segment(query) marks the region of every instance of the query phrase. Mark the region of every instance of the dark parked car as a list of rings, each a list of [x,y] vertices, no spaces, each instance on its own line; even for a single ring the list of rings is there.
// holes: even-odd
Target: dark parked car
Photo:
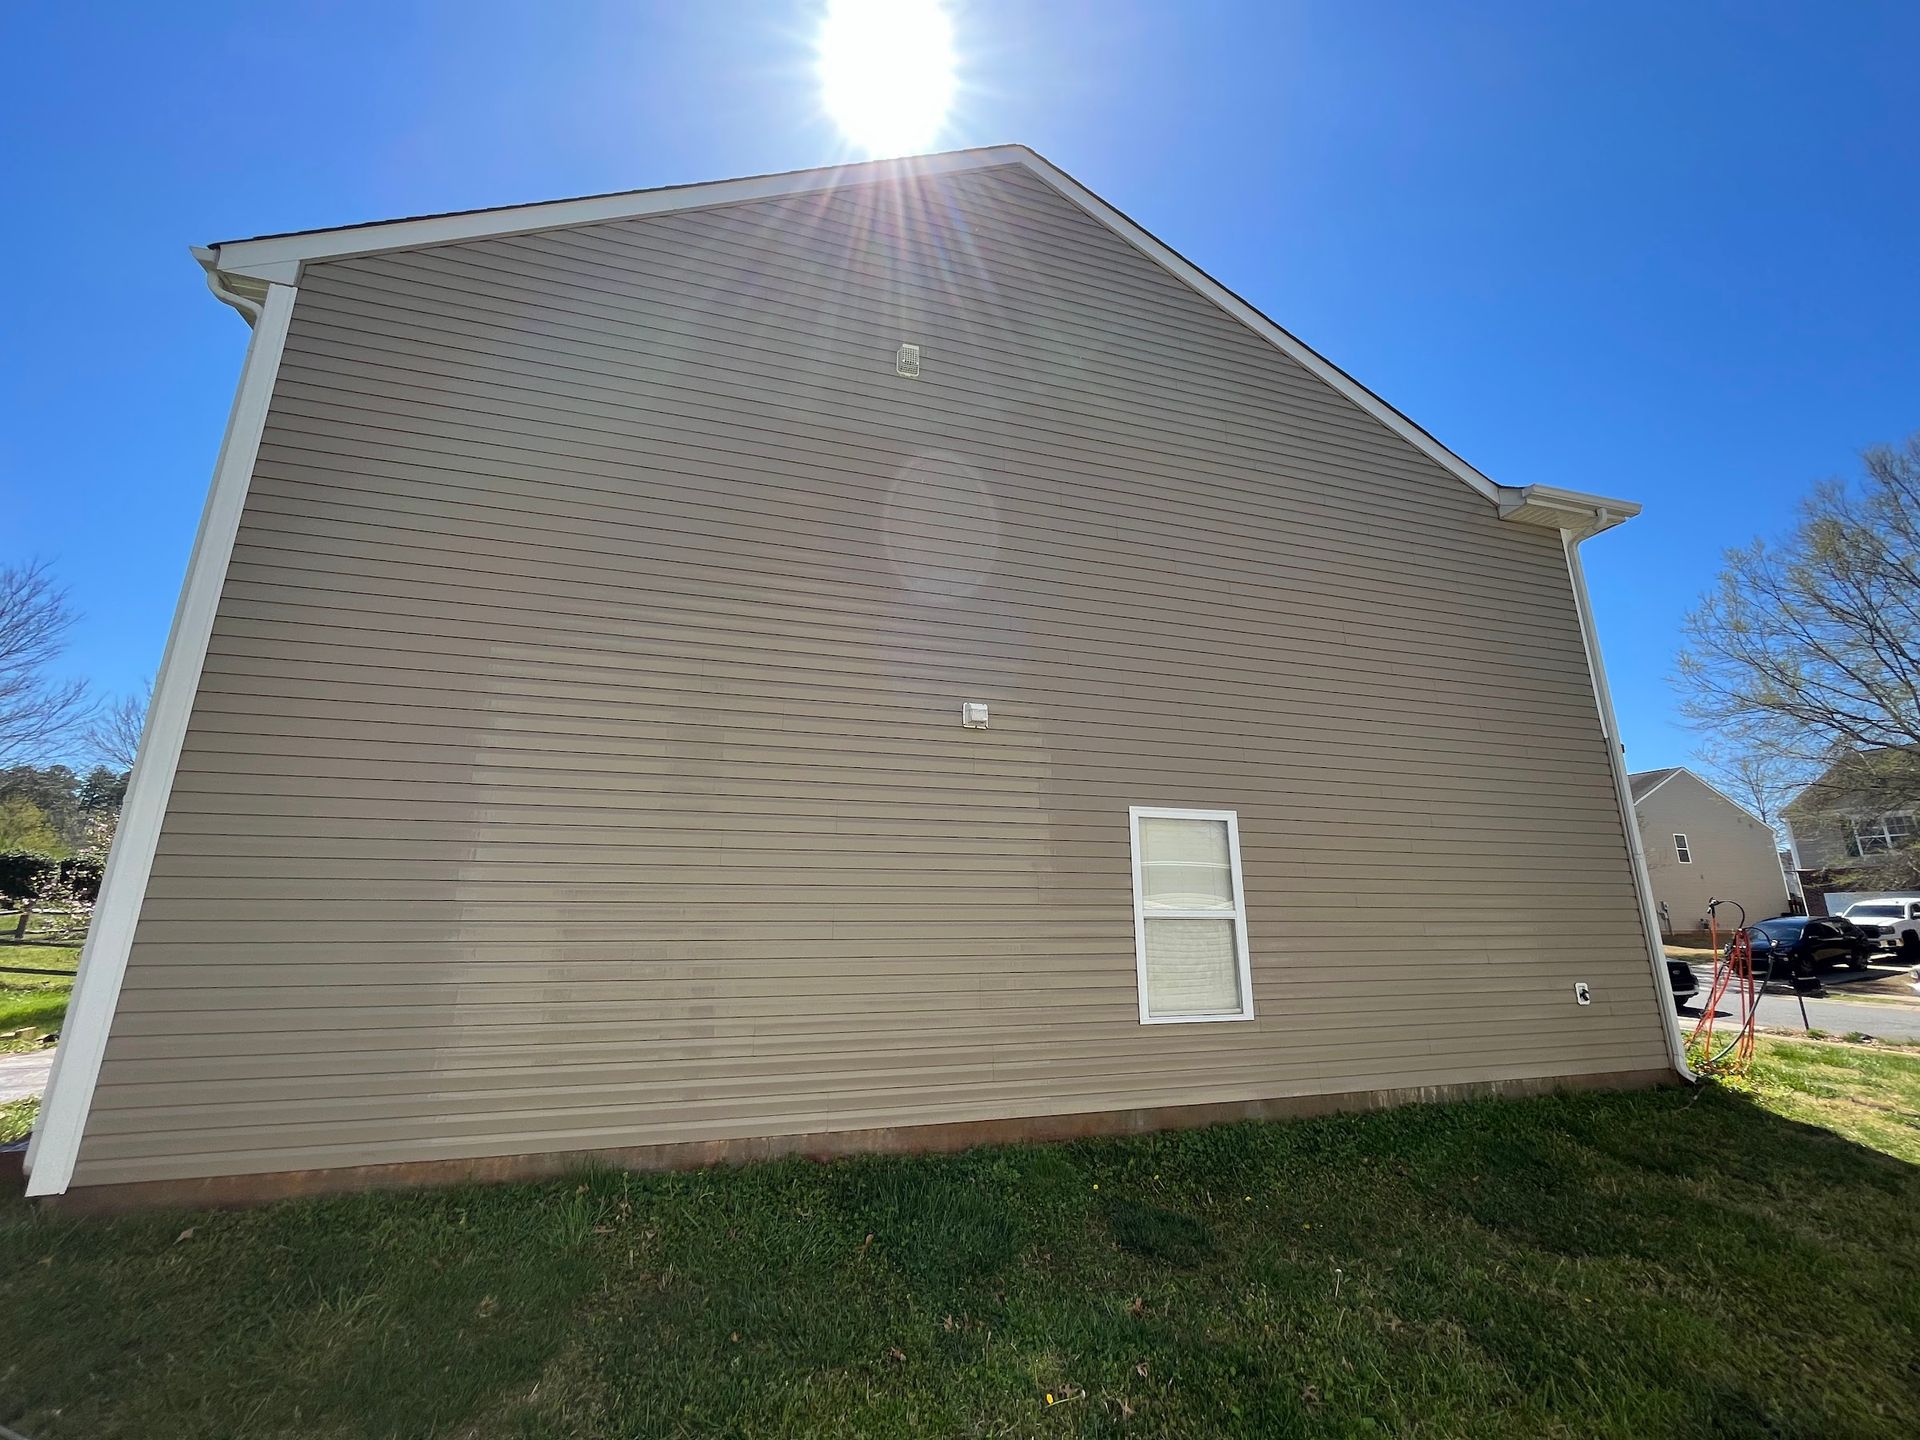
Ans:
[[[1805,975],[1843,964],[1855,969],[1867,969],[1877,940],[1845,917],[1782,916],[1749,925],[1754,974],[1765,979],[1771,965],[1775,978],[1786,979],[1796,970]]]
[[[1666,962],[1670,985],[1677,1009],[1684,1008],[1685,1003],[1697,994],[1699,986],[1691,966],[1684,961],[1668,958]]]

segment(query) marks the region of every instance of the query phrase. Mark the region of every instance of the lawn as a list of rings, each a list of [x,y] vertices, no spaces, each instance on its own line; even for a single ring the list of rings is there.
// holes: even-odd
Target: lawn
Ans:
[[[0,1421],[29,1436],[622,1437],[685,1436],[1911,1436],[1920,1433],[1920,1055],[1768,1040],[1752,1085],[1447,1106],[1042,1147],[656,1176],[596,1173],[557,1183],[349,1197],[253,1210],[76,1222],[0,1203]]]
[[[43,1033],[57,1032],[62,1025],[80,954],[80,945],[0,944],[0,1054],[41,1048],[38,1037],[18,1037],[13,1033],[27,1028]],[[55,974],[21,973],[30,971],[51,971]]]

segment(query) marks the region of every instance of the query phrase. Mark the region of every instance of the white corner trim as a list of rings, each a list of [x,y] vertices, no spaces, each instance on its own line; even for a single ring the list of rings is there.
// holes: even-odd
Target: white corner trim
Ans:
[[[269,286],[252,334],[164,655],[55,1057],[44,1104],[27,1154],[29,1196],[62,1194],[71,1181],[119,994],[262,434],[296,295],[291,286]]]
[[[1655,1003],[1661,1016],[1671,1065],[1685,1080],[1697,1079],[1688,1064],[1666,970],[1665,955],[1645,854],[1629,785],[1622,746],[1578,546],[1583,536],[1573,530],[1562,531],[1562,542],[1611,771],[1653,975]]]
[[[1208,300],[1289,356],[1331,388],[1462,480],[1485,498],[1498,504],[1503,489],[1389,404],[1121,212],[1037,154],[1021,148],[1020,161],[1065,198]]]
[[[1236,811],[1135,806],[1129,808],[1129,830],[1139,1018],[1142,1025],[1215,1023],[1253,1020],[1254,1010],[1246,916],[1246,896]],[[1155,1015],[1149,1012],[1146,931],[1149,916],[1144,904],[1140,823],[1145,818],[1197,820],[1224,822],[1227,832],[1230,868],[1235,904],[1231,910],[1167,910],[1154,912],[1154,918],[1169,919],[1231,920],[1234,927],[1241,1008],[1234,1013],[1203,1015]]]

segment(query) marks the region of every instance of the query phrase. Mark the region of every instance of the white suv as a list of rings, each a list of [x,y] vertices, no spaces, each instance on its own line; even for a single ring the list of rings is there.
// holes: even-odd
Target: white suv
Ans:
[[[1877,937],[1876,943],[1879,949],[1897,951],[1920,944],[1920,896],[1896,896],[1856,902],[1843,912],[1845,917]]]

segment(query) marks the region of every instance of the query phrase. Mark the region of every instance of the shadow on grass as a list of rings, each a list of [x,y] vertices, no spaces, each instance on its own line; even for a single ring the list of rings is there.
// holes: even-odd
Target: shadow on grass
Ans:
[[[602,1436],[725,1435],[1912,1435],[1920,1428],[1920,1170],[1720,1091],[1668,1091],[1434,1107],[1039,1147],[672,1175],[589,1174],[564,1182],[286,1204],[257,1211],[70,1223],[11,1204],[0,1211],[0,1421],[42,1440],[84,1435]]]

